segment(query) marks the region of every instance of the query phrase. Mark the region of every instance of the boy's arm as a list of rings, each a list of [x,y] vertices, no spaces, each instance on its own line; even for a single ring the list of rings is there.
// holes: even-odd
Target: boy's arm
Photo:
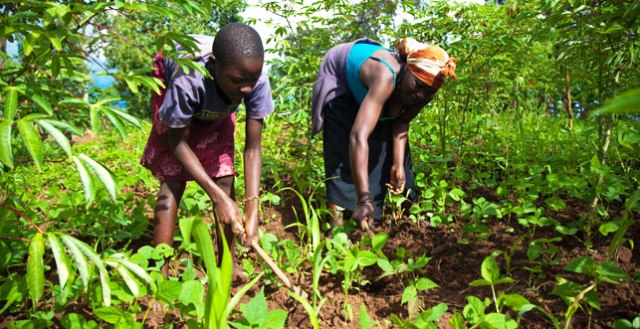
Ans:
[[[244,154],[245,190],[245,216],[244,214],[246,236],[245,241],[245,245],[249,246],[253,238],[255,237],[258,230],[258,213],[260,200],[259,199],[260,185],[262,165],[261,140],[261,135],[264,123],[264,119],[257,119],[247,118],[246,125],[246,130]]]
[[[218,215],[223,223],[232,223],[236,218],[240,216],[240,212],[235,204],[217,184],[209,177],[201,163],[188,144],[188,139],[190,132],[190,126],[182,128],[171,128],[169,131],[169,144],[171,150],[183,167],[205,191],[215,205]]]

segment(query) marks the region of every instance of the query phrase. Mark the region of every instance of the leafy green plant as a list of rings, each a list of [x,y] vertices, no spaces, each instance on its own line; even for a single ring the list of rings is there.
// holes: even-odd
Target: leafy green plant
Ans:
[[[598,287],[604,282],[617,284],[623,280],[628,280],[630,277],[611,262],[598,263],[590,257],[579,257],[568,263],[564,268],[565,270],[591,277],[591,282],[586,285],[582,285],[558,276],[557,281],[557,285],[552,292],[552,294],[559,296],[567,303],[568,307],[565,313],[565,329],[569,325],[573,316],[580,308],[584,308],[589,315],[593,309],[600,309],[600,301],[597,292]]]
[[[287,317],[287,312],[283,310],[275,310],[269,311],[267,305],[263,289],[261,289],[259,293],[252,298],[247,304],[240,305],[240,309],[242,313],[243,317],[237,320],[233,320],[228,323],[233,327],[239,329],[259,328],[266,329],[278,329],[284,327]]]
[[[410,319],[400,319],[397,315],[393,314],[391,316],[392,323],[396,324],[401,328],[414,329],[419,328],[432,329],[437,329],[441,318],[446,312],[448,308],[447,304],[443,303],[440,303],[428,309],[415,316]]]
[[[359,242],[352,245],[346,233],[340,232],[331,239],[331,243],[327,244],[327,251],[330,255],[327,262],[329,272],[335,274],[339,272],[343,275],[342,285],[344,296],[343,312],[346,320],[351,321],[353,316],[353,312],[348,301],[349,291],[353,288],[355,283],[362,285],[367,284],[368,280],[361,281],[362,270],[366,267],[376,264],[378,260],[378,256],[370,250],[360,249]]]
[[[481,279],[477,279],[469,283],[470,286],[490,286],[491,288],[494,303],[495,307],[497,313],[500,313],[500,309],[496,293],[495,286],[499,284],[512,283],[513,279],[509,277],[501,276],[500,270],[496,261],[496,255],[491,255],[484,258],[481,267]]]
[[[449,321],[453,328],[457,329],[478,328],[501,328],[514,329],[518,327],[517,322],[506,315],[498,312],[486,313],[486,309],[492,302],[486,297],[484,301],[474,296],[467,296],[467,303],[463,309],[462,314],[456,311],[453,316]],[[467,327],[467,323],[472,325],[471,327]]]

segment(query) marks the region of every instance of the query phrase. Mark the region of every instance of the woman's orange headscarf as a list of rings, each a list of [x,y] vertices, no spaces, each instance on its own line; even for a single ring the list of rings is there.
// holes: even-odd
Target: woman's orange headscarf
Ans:
[[[424,83],[438,90],[443,84],[446,77],[457,79],[455,71],[457,59],[453,57],[449,57],[445,51],[436,45],[428,45],[417,41],[412,38],[402,38],[396,45],[402,58],[406,58],[409,71],[417,78]]]

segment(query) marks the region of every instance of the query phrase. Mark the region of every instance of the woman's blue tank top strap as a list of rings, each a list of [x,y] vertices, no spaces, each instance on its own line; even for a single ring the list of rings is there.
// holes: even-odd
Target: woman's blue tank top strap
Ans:
[[[388,63],[381,59],[372,56],[375,51],[382,49],[391,50],[378,44],[367,43],[363,42],[364,43],[356,43],[352,48],[348,55],[346,63],[345,72],[348,87],[355,99],[360,104],[366,95],[368,89],[362,82],[360,78],[360,68],[365,61],[370,58],[374,59],[382,63],[388,67],[394,76],[394,88],[396,81],[396,75],[395,71]]]

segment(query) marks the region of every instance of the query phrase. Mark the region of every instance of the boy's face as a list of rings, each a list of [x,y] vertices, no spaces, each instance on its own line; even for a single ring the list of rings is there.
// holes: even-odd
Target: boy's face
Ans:
[[[226,96],[230,98],[232,102],[238,102],[252,91],[258,80],[261,74],[263,65],[263,59],[259,57],[237,59],[230,63],[222,63],[213,59],[213,75],[216,79],[216,83],[222,90]]]

